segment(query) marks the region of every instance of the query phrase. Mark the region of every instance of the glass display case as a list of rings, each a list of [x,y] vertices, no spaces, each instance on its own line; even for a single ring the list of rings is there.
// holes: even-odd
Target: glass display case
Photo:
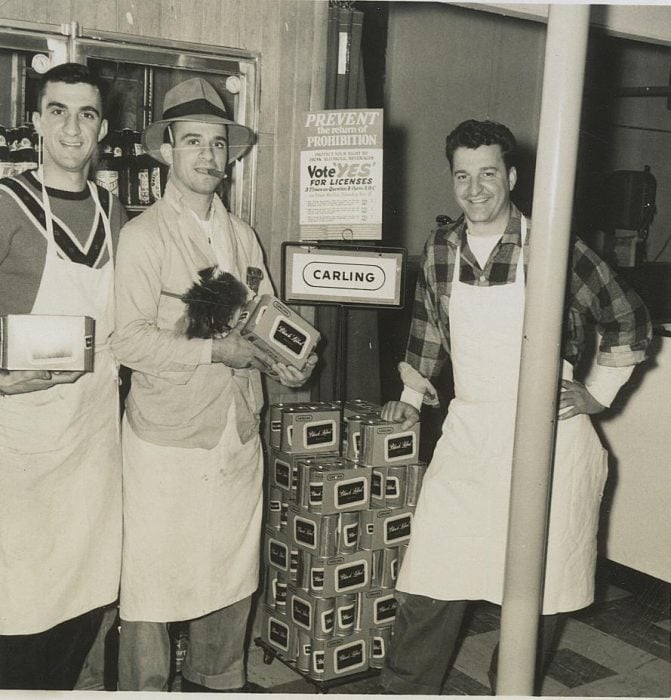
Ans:
[[[230,117],[257,132],[259,99],[258,56],[241,50],[118,34],[86,31],[76,23],[59,26],[12,22],[11,26],[0,26],[0,77],[3,86],[10,86],[9,98],[0,103],[0,160],[7,175],[24,167],[36,167],[35,142],[30,162],[10,153],[11,144],[25,136],[19,130],[27,125],[29,139],[31,116],[36,107],[36,88],[40,75],[54,65],[68,61],[75,61],[92,66],[107,86],[105,104],[110,134],[101,144],[98,162],[92,176],[117,193],[131,212],[141,210],[161,196],[167,170],[141,151],[140,134],[145,127],[161,116],[164,94],[175,84],[192,77],[203,77],[211,83],[221,96]],[[254,209],[256,154],[254,148],[249,156],[231,165],[229,175],[219,194],[232,212],[251,223]],[[3,131],[7,145],[6,153],[2,149]],[[3,152],[10,158],[3,162]]]

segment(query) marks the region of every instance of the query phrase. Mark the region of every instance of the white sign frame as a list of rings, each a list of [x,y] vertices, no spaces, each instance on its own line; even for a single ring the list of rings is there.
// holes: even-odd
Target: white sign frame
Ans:
[[[316,242],[291,241],[282,243],[282,299],[287,303],[311,305],[333,305],[362,308],[404,308],[405,279],[407,252],[405,248],[397,248],[327,244]]]

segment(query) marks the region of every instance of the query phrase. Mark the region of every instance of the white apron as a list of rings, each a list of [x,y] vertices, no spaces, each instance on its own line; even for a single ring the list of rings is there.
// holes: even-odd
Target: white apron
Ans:
[[[443,600],[486,600],[500,605],[502,600],[511,470],[525,294],[522,253],[513,284],[481,288],[459,282],[459,264],[455,265],[449,307],[451,347],[455,392],[423,484],[413,525],[413,533],[397,584],[399,590]],[[542,614],[549,614],[582,608],[593,601],[598,512],[607,469],[606,455],[586,414],[558,422],[548,541],[548,554]],[[564,362],[563,378],[572,378],[572,366]],[[526,221],[522,219],[522,241],[526,234]]]
[[[2,496],[0,515],[0,635],[35,634],[118,598],[121,551],[121,466],[117,367],[108,345],[114,319],[113,254],[109,220],[101,208],[95,187],[88,183],[98,214],[103,220],[110,260],[103,268],[95,269],[57,257],[50,206],[45,195],[47,253],[41,282],[31,314],[87,315],[96,319],[96,339],[94,370],[74,382],[27,394],[7,396],[0,405],[0,492]]]
[[[193,619],[239,601],[253,593],[258,585],[262,507],[263,454],[259,435],[242,444],[236,426],[236,409],[233,401],[226,418],[224,431],[218,444],[212,449],[161,446],[143,440],[135,434],[125,418],[123,424],[124,538],[120,607],[121,618],[128,621],[166,622]],[[237,267],[235,243],[226,212],[218,212],[212,235],[212,249],[221,269],[230,271],[244,279]],[[215,197],[213,213],[222,205]],[[208,248],[204,232],[200,244]]]

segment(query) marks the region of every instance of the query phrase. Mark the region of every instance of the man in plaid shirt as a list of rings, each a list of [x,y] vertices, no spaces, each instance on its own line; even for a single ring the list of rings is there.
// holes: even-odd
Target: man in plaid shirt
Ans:
[[[470,120],[459,125],[447,138],[446,154],[451,168],[455,197],[464,214],[457,221],[434,231],[426,243],[418,281],[405,361],[398,366],[404,386],[401,398],[385,405],[381,417],[411,426],[418,421],[422,403],[437,404],[437,393],[433,385],[448,358],[452,363],[455,392],[419,498],[410,542],[397,583],[399,603],[394,636],[382,676],[382,688],[393,693],[439,694],[457,641],[468,600],[486,600],[499,605],[502,598],[509,495],[530,224],[509,199],[517,180],[514,136],[503,124]],[[585,607],[593,602],[598,516],[608,460],[588,417],[607,408],[636,365],[643,360],[651,337],[650,317],[640,298],[585,244],[576,239],[571,254],[562,349],[563,364],[553,476],[543,608],[542,607],[540,671],[548,664],[559,614]],[[578,362],[595,325],[600,337],[595,366],[586,385],[573,379],[573,367]],[[490,681],[494,684],[496,652],[490,668]]]

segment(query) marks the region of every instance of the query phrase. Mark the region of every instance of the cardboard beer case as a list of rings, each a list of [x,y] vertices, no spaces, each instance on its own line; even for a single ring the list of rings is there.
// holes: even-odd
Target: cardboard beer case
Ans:
[[[288,533],[277,530],[267,525],[264,532],[264,563],[288,574],[289,578],[295,578],[298,566],[298,553],[297,548],[291,541]]]
[[[298,459],[298,501],[301,506],[315,513],[324,515],[363,510],[370,506],[370,494],[371,470],[344,458],[336,456],[315,457]]]
[[[9,314],[0,317],[0,368],[10,370],[82,371],[91,372],[94,368],[94,342],[95,320],[87,316]]]
[[[290,503],[295,503],[298,499],[298,493],[299,461],[306,457],[302,455],[282,452],[281,450],[274,448],[270,448],[270,465],[269,469],[270,477],[270,483],[280,489],[287,493],[287,498]]]
[[[380,509],[374,508],[360,513],[360,523],[359,546],[366,551],[398,546],[406,543],[410,540],[414,510],[413,506],[394,509]]]
[[[282,430],[280,446],[281,452],[295,454],[339,454],[341,448],[340,439],[340,411],[334,404],[307,404],[303,410],[297,409],[283,411],[281,419]]]
[[[290,621],[307,632],[315,639],[326,639],[334,637],[336,599],[316,597],[305,591],[290,585],[288,589],[287,604],[287,615]]]
[[[321,681],[328,681],[365,671],[369,668],[370,632],[362,631],[349,636],[322,640],[312,639],[310,653],[310,665],[307,674],[311,679]]]
[[[394,591],[388,589],[374,588],[369,590],[360,592],[357,596],[357,614],[356,629],[361,630],[368,630],[378,627],[389,626],[394,624],[396,618],[397,602]]]
[[[295,638],[295,628],[291,623],[287,615],[268,606],[264,605],[261,611],[261,639],[283,658],[289,660],[295,658],[296,647]]]
[[[309,562],[309,590],[315,597],[334,597],[349,593],[353,593],[368,589],[371,581],[372,557],[372,551],[359,551],[354,553],[327,558],[319,558],[311,556]]]
[[[419,422],[407,430],[402,429],[402,423],[391,422],[380,419],[362,420],[361,427],[361,448],[359,452],[358,462],[366,466],[374,467],[394,464],[398,465],[415,463],[418,459],[419,447]]]
[[[291,365],[302,370],[310,354],[319,342],[321,335],[313,326],[273,295],[265,294],[251,301],[242,312],[240,319],[240,334],[263,349],[277,362]]]

